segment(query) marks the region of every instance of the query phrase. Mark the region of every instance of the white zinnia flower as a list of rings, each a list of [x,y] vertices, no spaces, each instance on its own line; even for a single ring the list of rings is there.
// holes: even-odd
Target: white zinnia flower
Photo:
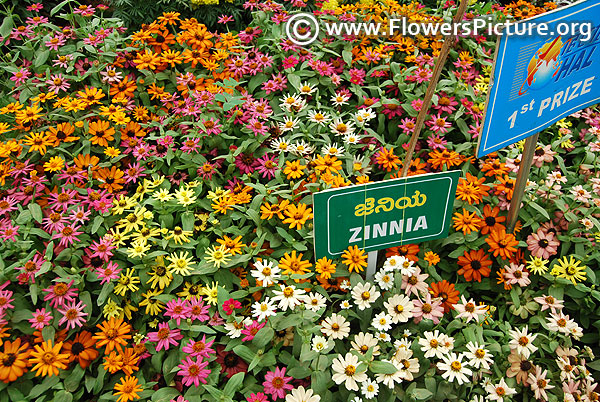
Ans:
[[[319,293],[313,292],[304,297],[304,301],[306,308],[312,311],[316,312],[320,310],[321,308],[326,306],[326,298]]]
[[[333,313],[330,317],[324,319],[321,325],[321,331],[327,336],[333,339],[344,339],[349,335],[350,331],[350,324],[343,316]]]
[[[288,310],[288,309],[292,310],[303,302],[300,300],[305,293],[305,291],[301,289],[296,289],[296,287],[292,285],[286,286],[280,284],[280,291],[274,290],[273,292],[276,296],[272,298],[273,302],[278,302],[278,307],[284,311]]]
[[[413,316],[412,312],[414,308],[414,304],[413,303],[408,296],[398,294],[391,297],[384,303],[384,307],[385,307],[392,318],[392,322],[395,324],[402,322],[407,322]]]
[[[508,387],[508,386],[502,377],[500,381],[497,385],[491,384],[486,385],[485,389],[489,394],[487,398],[485,398],[489,400],[503,402],[505,397],[509,397],[511,395],[516,394],[516,390],[512,388]]]
[[[413,358],[413,353],[411,349],[402,347],[397,350],[392,359],[392,360],[396,367],[400,367],[400,374],[401,378],[407,381],[412,381],[414,378],[414,374],[418,373],[420,368],[420,364],[417,358]]]
[[[258,321],[262,321],[268,317],[276,315],[276,308],[272,301],[268,296],[261,302],[255,302],[252,307],[253,311],[253,315]]]
[[[377,300],[381,294],[373,285],[368,282],[363,283],[358,283],[352,290],[351,294],[359,310],[364,310],[371,307],[371,304]]]
[[[271,149],[277,152],[285,152],[289,151],[290,145],[290,143],[284,138],[278,138],[274,140],[273,140],[270,145]]]
[[[393,273],[381,270],[377,272],[375,276],[375,280],[380,287],[384,290],[388,290],[392,288],[394,284],[394,277]]]
[[[484,316],[486,313],[486,305],[476,305],[473,299],[469,299],[468,302],[464,296],[465,295],[461,295],[461,302],[454,305],[456,311],[459,313],[455,318],[460,318],[464,317],[467,318],[467,323],[474,319],[479,322],[481,316]]]
[[[310,110],[308,111],[309,119],[310,121],[316,123],[320,125],[325,125],[330,119],[328,114],[327,113],[314,110]]]
[[[376,378],[377,382],[385,384],[388,388],[392,389],[395,387],[395,383],[399,383],[403,381],[402,375],[404,374],[398,369],[398,365],[394,361],[384,360],[382,361],[390,363],[396,367],[397,371],[391,374],[376,374]]]
[[[477,369],[482,368],[486,370],[490,370],[490,363],[493,363],[493,358],[490,352],[486,348],[481,345],[477,343],[469,342],[465,347],[469,350],[464,355],[469,361],[469,365]]]
[[[323,146],[322,151],[321,149],[322,154],[327,155],[339,157],[339,156],[344,155],[343,154],[345,150],[343,146],[338,146],[336,142],[332,144]]]
[[[380,312],[373,318],[372,322],[372,326],[374,327],[379,331],[383,331],[383,332],[387,331],[392,328],[391,327],[392,321],[392,317],[388,314],[385,312]]]
[[[240,322],[234,321],[225,323],[224,328],[228,331],[227,336],[231,338],[237,338],[241,336],[241,331],[246,327],[252,324],[252,318],[246,317]]]
[[[370,379],[367,379],[362,385],[361,391],[364,395],[366,398],[371,399],[377,396],[379,389],[379,385],[374,381]]]
[[[372,355],[376,356],[380,354],[378,343],[378,339],[371,335],[373,334],[360,332],[360,333],[354,336],[354,341],[351,342],[352,348],[360,353],[364,355],[370,350],[368,349],[373,349]]]
[[[251,275],[257,280],[262,282],[263,287],[267,287],[271,285],[276,283],[280,277],[279,273],[281,269],[273,265],[274,263],[271,261],[262,260],[254,263],[255,268],[251,271]]]
[[[313,390],[311,389],[306,390],[302,385],[297,388],[292,390],[291,393],[286,395],[285,402],[318,402],[322,399],[319,395],[314,395]]]
[[[463,354],[450,353],[441,357],[443,361],[437,363],[437,368],[443,372],[442,377],[450,382],[456,382],[460,385],[469,382],[468,376],[472,375],[472,371],[467,367],[465,362],[463,362]]]
[[[517,353],[522,355],[524,358],[528,359],[531,353],[535,352],[538,348],[532,344],[533,340],[537,337],[537,334],[528,334],[528,325],[521,329],[511,330],[509,332],[512,339],[509,343],[512,349],[516,349]]]
[[[426,358],[430,358],[434,356],[440,359],[447,351],[443,337],[440,336],[439,330],[436,329],[434,332],[429,331],[425,331],[423,334],[424,338],[420,338],[418,342],[421,347],[421,350],[425,353],[424,356]]]
[[[359,391],[358,383],[361,383],[367,379],[366,368],[365,366],[362,371],[358,371],[359,362],[358,357],[348,352],[343,358],[341,354],[332,361],[332,368],[334,373],[332,377],[335,383],[339,385],[343,383],[348,390]]]
[[[330,346],[329,342],[325,337],[321,336],[315,336],[312,340],[312,349],[316,352],[320,353],[326,349]]]

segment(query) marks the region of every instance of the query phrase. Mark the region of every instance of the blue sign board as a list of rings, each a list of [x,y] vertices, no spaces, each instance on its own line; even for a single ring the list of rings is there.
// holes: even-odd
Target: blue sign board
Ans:
[[[535,134],[559,120],[588,106],[600,103],[600,0],[587,0],[513,24],[504,30],[496,50],[496,60],[487,101],[484,121],[477,148],[477,157],[483,156]]]

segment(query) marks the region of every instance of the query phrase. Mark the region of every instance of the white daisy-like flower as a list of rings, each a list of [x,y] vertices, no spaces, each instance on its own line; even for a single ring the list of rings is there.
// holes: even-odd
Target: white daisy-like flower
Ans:
[[[394,276],[392,272],[387,272],[383,270],[379,270],[375,275],[375,280],[379,286],[380,287],[384,290],[388,290],[392,288],[394,284]]]
[[[502,377],[498,384],[490,384],[486,385],[485,389],[488,393],[487,400],[502,402],[505,400],[503,399],[509,397],[512,395],[516,394],[516,390],[508,386]]]
[[[372,168],[370,164],[370,160],[366,158],[364,157],[366,156],[356,156],[356,154],[353,158],[352,168],[353,172],[352,173],[356,175],[367,175],[371,172]]]
[[[304,301],[306,308],[312,311],[316,312],[320,310],[321,308],[326,306],[326,301],[327,301],[325,297],[319,293],[315,292],[311,292],[304,297]]]
[[[344,339],[349,335],[350,331],[350,323],[343,316],[333,313],[331,316],[323,320],[321,324],[321,332],[327,336],[333,339]]]
[[[376,337],[379,341],[386,342],[391,342],[391,338],[389,334],[386,332],[381,332],[381,331],[376,333]]]
[[[469,369],[466,362],[463,362],[463,354],[450,353],[449,354],[442,356],[442,362],[437,362],[437,368],[443,372],[442,377],[450,382],[456,382],[461,385],[470,381],[468,377],[472,375],[472,370]]]
[[[275,297],[272,298],[273,302],[278,302],[278,307],[284,311],[288,310],[288,309],[292,310],[303,302],[301,302],[305,293],[304,289],[297,289],[294,285],[285,286],[282,284],[280,284],[280,290],[274,290]]]
[[[464,355],[470,365],[476,369],[481,369],[490,370],[490,364],[493,363],[493,357],[489,351],[483,346],[473,342],[468,342],[466,345],[468,352],[465,352]]]
[[[290,143],[284,138],[278,138],[274,140],[273,140],[270,145],[271,149],[277,152],[284,153],[289,151],[290,149]]]
[[[407,348],[398,348],[392,359],[395,366],[400,368],[400,374],[402,379],[408,381],[412,381],[414,378],[414,374],[418,373],[420,368],[419,362],[417,358],[413,358],[413,353],[411,349]]]
[[[327,349],[330,345],[329,341],[324,337],[322,336],[314,336],[312,340],[312,349],[316,352],[320,353]]]
[[[381,293],[377,290],[375,286],[368,282],[363,283],[358,283],[352,290],[351,294],[353,298],[355,303],[361,311],[371,307],[371,304],[377,300],[380,297]]]
[[[343,358],[341,354],[333,360],[332,365],[333,374],[332,378],[336,384],[344,384],[347,390],[357,391],[359,390],[358,383],[361,383],[368,379],[366,372],[366,366],[360,371],[358,371],[359,362],[358,357],[348,352]]]
[[[396,383],[402,382],[403,380],[402,376],[403,374],[399,368],[398,369],[398,364],[393,361],[387,360],[382,361],[390,363],[396,367],[397,371],[391,374],[376,374],[376,380],[378,383],[382,383],[392,389],[394,388]]]
[[[336,95],[332,96],[330,99],[334,106],[339,106],[343,105],[348,104],[348,100],[350,99],[350,95],[349,94],[341,93],[336,93]]]
[[[310,110],[308,111],[309,121],[316,123],[320,125],[324,125],[328,123],[330,121],[330,117],[327,113],[315,110]]]
[[[314,147],[311,145],[302,140],[298,142],[290,145],[289,151],[293,154],[299,156],[301,156],[308,155],[314,152]]]
[[[336,135],[342,136],[346,136],[354,133],[355,128],[354,127],[354,123],[350,122],[344,123],[341,118],[337,118],[329,124],[329,128],[330,128],[332,133]]]
[[[362,383],[361,391],[366,398],[371,399],[372,399],[377,396],[379,389],[379,385],[374,381],[370,379],[368,379]]]
[[[341,302],[340,307],[342,309],[346,310],[351,308],[352,307],[352,303],[350,301],[346,300],[345,300]]]
[[[343,140],[343,142],[349,145],[354,145],[359,143],[360,141],[360,136],[356,134],[353,133],[351,134],[344,135]]]
[[[421,347],[421,349],[424,353],[424,358],[430,358],[434,356],[440,359],[447,351],[445,346],[444,339],[440,337],[439,329],[434,331],[425,331],[423,334],[424,338],[420,338],[418,342]]]
[[[559,311],[558,313],[551,313],[547,320],[548,329],[555,332],[560,332],[567,335],[570,333],[570,328],[574,323],[568,316]]]
[[[364,355],[370,350],[368,349],[373,349],[372,355],[376,356],[380,354],[380,348],[378,344],[378,339],[371,335],[373,334],[360,332],[360,333],[354,336],[354,339],[351,343],[353,349]]]
[[[341,282],[340,287],[341,290],[349,290],[351,288],[351,284],[350,284],[349,280],[346,279]]]
[[[316,91],[317,87],[313,84],[307,83],[309,82],[304,82],[301,86],[299,91],[301,95],[310,95]]]
[[[256,302],[252,305],[253,315],[256,319],[256,320],[261,321],[271,316],[276,316],[276,308],[272,301],[268,296],[261,302]]]
[[[303,386],[298,386],[300,387],[294,389],[288,394],[286,396],[285,402],[320,402],[321,398],[319,395],[315,395],[313,390],[311,389],[306,390]]]
[[[354,118],[358,125],[363,125],[367,123],[371,120],[376,117],[376,115],[371,108],[365,108],[367,109],[362,109],[358,111],[354,114]]]
[[[387,258],[383,265],[383,270],[388,271],[400,270],[400,265],[402,261],[401,256],[395,255],[397,256],[391,256]]]
[[[322,151],[321,149],[322,154],[327,155],[339,157],[343,154],[345,150],[343,146],[338,146],[338,144],[336,143],[335,143],[323,146]]]
[[[288,112],[291,112],[293,108],[297,107],[301,105],[302,105],[303,99],[301,99],[299,95],[295,94],[294,95],[288,94],[280,98],[280,107],[284,110]]]
[[[251,270],[251,275],[257,280],[262,282],[263,287],[267,287],[278,282],[280,276],[279,271],[280,273],[281,269],[274,265],[272,261],[261,260],[263,261],[256,261],[254,264],[255,269]]]
[[[531,354],[535,352],[538,348],[531,343],[537,338],[537,334],[528,334],[528,327],[527,325],[523,328],[514,330],[510,330],[509,333],[512,338],[509,343],[512,349],[516,349],[517,353],[522,355],[524,358],[528,359]]]
[[[485,305],[476,305],[473,299],[469,299],[468,302],[464,296],[465,295],[461,295],[461,302],[454,305],[456,311],[459,313],[455,318],[466,318],[468,323],[474,318],[478,323],[481,317],[485,316],[487,310]]]
[[[402,275],[406,275],[409,276],[413,274],[416,270],[417,267],[413,261],[403,256],[399,256],[398,258],[400,259],[399,264],[399,268]]]
[[[246,327],[252,324],[252,318],[246,317],[240,322],[235,321],[225,323],[224,326],[225,330],[227,330],[227,336],[234,339],[241,336],[241,331]]]
[[[294,129],[298,127],[299,122],[297,118],[284,117],[284,122],[280,122],[278,123],[278,127],[282,132],[293,131]]]
[[[379,312],[372,320],[372,326],[379,331],[385,332],[386,331],[390,330],[392,325],[392,319],[391,315],[390,315],[385,312]]]
[[[392,318],[392,322],[395,324],[402,322],[406,322],[413,317],[412,312],[414,308],[414,304],[407,295],[396,294],[391,297],[384,303],[384,307],[385,307]]]

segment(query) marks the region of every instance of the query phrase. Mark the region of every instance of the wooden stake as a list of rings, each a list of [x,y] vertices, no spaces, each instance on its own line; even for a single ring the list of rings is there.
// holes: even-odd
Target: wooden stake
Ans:
[[[404,161],[400,177],[406,177],[413,155],[416,144],[419,138],[420,132],[424,124],[424,120],[431,105],[431,101],[434,93],[450,49],[455,39],[455,37],[447,36],[444,41],[435,65],[431,80],[427,88],[421,109],[418,114],[416,123],[414,129]],[[461,0],[456,14],[453,20],[455,24],[461,22],[467,8],[468,0]]]
[[[368,258],[367,262],[368,262],[366,273],[366,279],[369,280],[373,280],[376,269],[377,260],[377,256],[378,252],[376,251],[370,251],[372,252],[368,252]]]
[[[528,178],[534,155],[537,146],[538,136],[537,132],[536,134],[526,139],[522,155],[522,159],[520,163],[514,190],[513,193],[508,214],[508,222],[507,229],[509,233],[513,233],[516,224]]]

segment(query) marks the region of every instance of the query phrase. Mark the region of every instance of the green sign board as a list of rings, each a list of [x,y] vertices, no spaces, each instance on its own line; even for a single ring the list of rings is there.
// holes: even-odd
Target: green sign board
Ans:
[[[315,257],[319,258],[326,256],[330,258],[338,258],[350,246],[356,246],[366,251],[370,251],[446,237],[448,232],[453,204],[460,171],[445,172],[421,175],[322,191],[313,195]]]

